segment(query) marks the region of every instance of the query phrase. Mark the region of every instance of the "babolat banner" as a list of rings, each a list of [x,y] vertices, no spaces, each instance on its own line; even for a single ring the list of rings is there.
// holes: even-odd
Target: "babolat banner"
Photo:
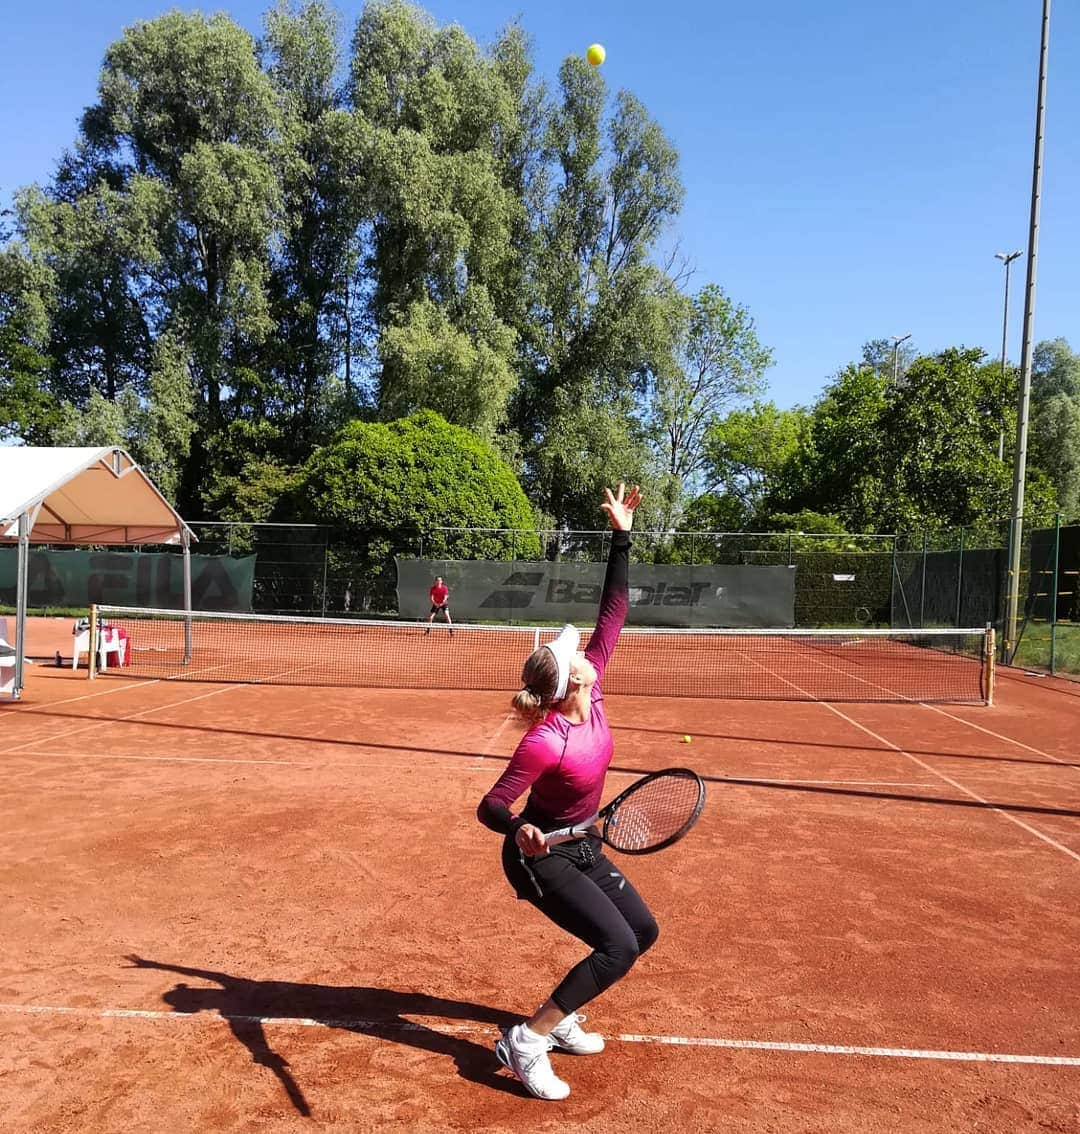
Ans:
[[[550,562],[449,561],[400,558],[396,560],[399,615],[426,619],[430,610],[429,590],[438,575],[448,587],[450,616],[456,621],[575,622],[589,623],[595,619],[606,569],[604,563]],[[643,626],[692,627],[792,627],[794,623],[794,566],[659,565],[631,564],[629,623]]]
[[[180,554],[107,551],[31,549],[28,567],[28,607],[87,607],[91,604],[183,609],[183,562]],[[251,610],[256,556],[239,558],[192,554],[191,558],[192,606],[196,610],[246,612]],[[17,579],[17,548],[0,548],[0,604],[15,606]]]

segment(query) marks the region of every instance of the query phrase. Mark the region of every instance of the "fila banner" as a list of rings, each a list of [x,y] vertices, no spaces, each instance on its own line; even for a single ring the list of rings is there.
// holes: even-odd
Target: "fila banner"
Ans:
[[[182,556],[176,553],[69,550],[31,548],[28,565],[28,605],[32,608],[62,607],[87,608],[91,603],[171,609],[184,609]],[[256,559],[255,555],[239,558],[191,554],[192,607],[199,610],[238,612],[251,611]],[[0,548],[0,604],[15,605],[17,581],[17,547]]]
[[[548,562],[457,561],[396,558],[398,609],[401,618],[427,619],[430,609],[429,590],[438,575],[448,587],[450,616],[456,621],[557,622],[591,623],[595,619],[606,569],[604,563]],[[630,625],[669,627],[702,627],[791,628],[794,624],[794,566],[669,565],[630,564]]]

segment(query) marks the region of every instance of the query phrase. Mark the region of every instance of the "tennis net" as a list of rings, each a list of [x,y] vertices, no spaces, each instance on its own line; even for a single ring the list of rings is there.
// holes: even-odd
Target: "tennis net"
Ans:
[[[556,636],[557,628],[455,625],[452,633],[442,624],[388,622],[174,611],[101,606],[94,608],[94,624],[126,631],[126,667],[107,673],[186,681],[465,690],[517,690],[523,661],[533,649]],[[789,630],[731,629],[695,630],[625,629],[603,680],[607,694],[784,700],[990,702],[994,667],[991,629],[876,630],[860,629]]]

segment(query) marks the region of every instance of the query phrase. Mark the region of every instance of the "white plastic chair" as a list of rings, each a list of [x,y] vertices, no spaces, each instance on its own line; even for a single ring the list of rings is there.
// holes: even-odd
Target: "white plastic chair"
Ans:
[[[7,619],[0,618],[0,695],[7,696],[13,695],[16,672],[15,649],[8,639]]]
[[[119,666],[125,665],[126,642],[115,628],[99,626],[97,647],[98,667],[102,670],[107,667],[107,654],[116,653]],[[74,635],[72,669],[77,669],[81,655],[85,652],[89,657],[90,645],[90,630],[86,629]]]
[[[15,654],[13,649],[4,642],[0,647],[0,695],[13,695],[16,670],[15,663]]]

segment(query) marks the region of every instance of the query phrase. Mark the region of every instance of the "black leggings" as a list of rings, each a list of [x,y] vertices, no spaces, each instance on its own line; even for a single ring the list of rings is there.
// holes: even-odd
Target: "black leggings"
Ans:
[[[523,860],[518,850],[504,855],[505,872],[519,894],[560,927],[590,946],[594,951],[571,969],[551,995],[564,1014],[573,1013],[625,975],[639,957],[656,942],[659,931],[655,918],[633,886],[599,849],[602,844],[595,840],[594,865],[554,856],[545,856],[545,878],[537,884],[521,877],[533,860]]]

